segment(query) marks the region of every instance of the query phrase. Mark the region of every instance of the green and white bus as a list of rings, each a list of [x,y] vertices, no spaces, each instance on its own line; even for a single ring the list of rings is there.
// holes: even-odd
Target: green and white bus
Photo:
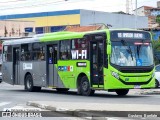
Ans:
[[[150,32],[136,30],[118,29],[114,30],[110,29],[105,29],[103,30],[92,31],[86,32],[71,32],[65,31],[45,34],[34,36],[33,38],[29,38],[10,40],[3,42],[3,60],[2,71],[3,81],[15,85],[24,85],[26,90],[31,91],[37,91],[41,90],[41,87],[45,87],[54,88],[58,91],[67,91],[70,89],[77,89],[77,94],[88,95],[92,95],[95,90],[106,90],[110,92],[115,92],[119,95],[126,95],[130,89],[152,88],[155,87],[154,65],[153,56],[152,46],[151,42],[152,38]]]

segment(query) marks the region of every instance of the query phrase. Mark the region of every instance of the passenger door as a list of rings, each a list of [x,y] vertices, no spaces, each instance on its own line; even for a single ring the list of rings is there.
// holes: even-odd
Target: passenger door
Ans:
[[[104,45],[103,40],[99,40],[97,41],[91,41],[90,44],[90,62],[91,78],[91,83],[92,87],[94,85],[98,85],[98,87],[100,87],[99,85],[103,85],[104,81],[103,80],[103,71],[104,55],[104,47],[103,47]]]
[[[57,70],[55,64],[57,64],[57,51],[58,47],[57,49],[57,44],[50,44],[52,45],[47,45],[47,60],[46,58],[47,64],[47,75],[48,85],[50,86],[54,86],[58,84],[58,79],[57,81],[58,75]]]
[[[20,84],[20,47],[14,47],[13,50],[13,84],[17,84],[16,85]]]

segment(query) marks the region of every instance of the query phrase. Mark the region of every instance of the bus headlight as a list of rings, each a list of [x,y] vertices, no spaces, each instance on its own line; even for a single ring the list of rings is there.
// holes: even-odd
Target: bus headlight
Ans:
[[[119,79],[119,77],[118,73],[114,72],[111,73],[112,75],[113,76],[118,79]]]

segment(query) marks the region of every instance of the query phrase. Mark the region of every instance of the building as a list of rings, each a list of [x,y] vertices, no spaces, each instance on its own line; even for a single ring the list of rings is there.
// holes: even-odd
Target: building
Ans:
[[[156,16],[154,16],[152,15],[152,11],[153,9],[156,9],[155,7],[151,7],[151,6],[142,6],[136,9],[136,10],[134,10],[136,15],[137,14],[137,16],[145,16],[148,17],[148,26],[149,28],[152,28],[158,25],[156,24]],[[137,13],[136,13],[137,12]]]
[[[35,23],[35,30],[36,34],[43,33],[54,32],[63,30],[67,27],[65,26],[86,26],[91,25],[97,23],[102,23],[106,25],[106,26],[110,26],[110,28],[135,28],[135,23],[138,28],[147,28],[148,26],[148,18],[144,16],[138,16],[137,19],[138,19],[136,24],[135,21],[135,16],[133,15],[120,14],[104,12],[93,11],[91,10],[85,10],[80,9],[76,10],[70,10],[60,11],[46,12],[34,13],[24,14],[20,14],[8,15],[0,16],[0,20],[9,20],[28,21],[34,21]]]
[[[151,9],[155,8],[154,7],[148,6],[142,6],[140,7],[133,11],[135,11],[135,15],[137,11],[137,15],[140,16],[150,16],[151,14]]]
[[[30,33],[34,33],[35,31],[35,22],[33,21],[24,21],[20,20],[22,21],[16,20],[0,20],[0,36],[5,37],[13,37],[26,36],[26,34]]]

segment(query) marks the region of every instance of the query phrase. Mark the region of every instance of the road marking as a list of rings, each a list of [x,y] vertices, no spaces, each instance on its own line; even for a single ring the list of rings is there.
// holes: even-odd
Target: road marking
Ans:
[[[1,101],[0,106],[2,106],[12,103],[10,102],[2,102]]]

